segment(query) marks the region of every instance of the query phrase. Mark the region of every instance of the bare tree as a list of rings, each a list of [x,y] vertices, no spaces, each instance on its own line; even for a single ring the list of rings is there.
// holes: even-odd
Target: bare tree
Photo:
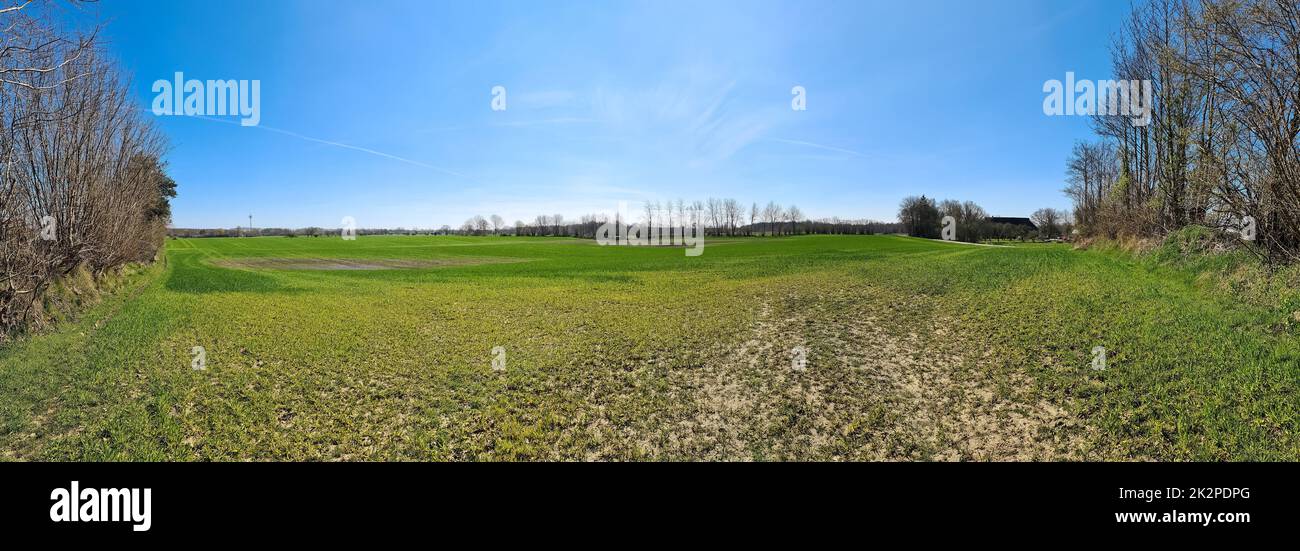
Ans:
[[[708,221],[713,228],[721,234],[720,227],[722,227],[723,215],[723,201],[718,199],[708,198],[707,204],[708,212]]]
[[[780,206],[774,202],[769,201],[769,203],[764,207],[762,216],[765,225],[768,231],[775,235],[777,234],[776,222],[780,217],[782,210]]]
[[[742,209],[739,202],[735,199],[729,198],[723,201],[723,210],[728,229],[728,235],[734,236],[739,222],[741,218]]]
[[[787,219],[791,225],[791,235],[797,234],[798,229],[797,225],[803,218],[803,213],[797,206],[791,205],[786,211],[786,215]]]
[[[1300,4],[1289,0],[1149,0],[1136,6],[1113,47],[1114,72],[1122,79],[1149,81],[1153,92],[1152,115],[1148,125],[1134,125],[1128,116],[1099,116],[1094,126],[1102,142],[1076,145],[1068,164],[1069,186],[1066,191],[1074,200],[1074,222],[1081,233],[1111,236],[1168,232],[1192,223],[1236,228],[1247,216],[1256,220],[1259,249],[1275,260],[1300,260],[1300,112]]]
[[[126,263],[153,260],[160,249],[170,214],[168,199],[175,195],[175,182],[166,176],[162,160],[163,139],[138,112],[117,67],[100,56],[94,34],[75,36],[59,33],[26,11],[34,4],[28,2],[0,9],[0,179],[0,340],[13,331],[42,321],[34,307],[51,284],[75,270],[86,269],[96,278]]]
[[[1041,236],[1050,239],[1059,236],[1059,224],[1062,217],[1060,212],[1052,208],[1042,208],[1035,211],[1030,218],[1038,228]]]

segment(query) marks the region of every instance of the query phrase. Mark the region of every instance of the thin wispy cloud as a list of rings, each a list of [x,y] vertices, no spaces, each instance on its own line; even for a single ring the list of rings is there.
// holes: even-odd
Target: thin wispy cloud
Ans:
[[[573,117],[558,117],[549,119],[527,120],[489,123],[489,126],[498,127],[521,127],[572,124],[600,123],[600,119]]]
[[[573,92],[568,90],[544,90],[523,92],[508,96],[509,102],[519,107],[532,109],[556,107],[571,103],[577,95]]]
[[[1052,30],[1061,24],[1081,14],[1087,6],[1080,4],[1076,4],[1051,17],[1051,18],[1026,30],[1026,36],[1032,38],[1036,38]]]
[[[605,121],[589,117],[565,116],[567,117],[557,117],[498,122],[489,122],[477,124],[452,125],[416,130],[415,133],[430,134],[448,132],[471,131],[477,131],[489,128],[519,128],[541,126],[584,124],[597,124]]]
[[[781,103],[757,104],[744,100],[736,94],[736,81],[717,78],[700,78],[698,70],[671,75],[650,89],[600,87],[594,92],[592,104],[596,117],[610,125],[615,134],[635,137],[644,151],[653,152],[665,161],[675,161],[684,166],[699,168],[723,163],[741,150],[760,139],[775,126]]]

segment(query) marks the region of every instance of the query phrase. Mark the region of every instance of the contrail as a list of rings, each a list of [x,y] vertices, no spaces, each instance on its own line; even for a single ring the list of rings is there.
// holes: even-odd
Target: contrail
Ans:
[[[308,141],[341,148],[353,150],[433,170],[466,180],[473,181],[469,176],[458,172],[428,164],[423,162],[398,156],[367,148],[308,136],[291,131],[262,125],[257,125],[253,127]],[[189,118],[194,118],[234,125],[242,126],[240,122],[236,121],[201,115],[185,115]],[[151,109],[141,109],[141,110],[152,113]]]
[[[460,178],[470,180],[468,176],[454,171],[435,166],[422,162],[363,147],[311,137],[294,132],[276,128],[259,125],[255,127],[309,141],[362,152],[430,169]],[[238,123],[223,120],[222,122],[228,122],[234,124]]]
[[[871,156],[863,153],[851,150],[805,141],[776,138],[768,138],[769,140],[784,143],[811,147],[848,154],[865,158],[871,158]]]

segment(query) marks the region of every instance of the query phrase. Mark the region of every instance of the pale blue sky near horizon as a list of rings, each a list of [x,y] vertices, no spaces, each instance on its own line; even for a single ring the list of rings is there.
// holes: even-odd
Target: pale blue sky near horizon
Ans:
[[[993,215],[1026,216],[1039,207],[1069,208],[1063,193],[1065,160],[1074,141],[1091,135],[1086,117],[1048,117],[1042,113],[1043,82],[1075,71],[1082,78],[1111,78],[1109,44],[1129,13],[1127,0],[1062,2],[1045,0],[846,2],[405,1],[358,2],[265,0],[215,3],[124,0],[90,7],[104,20],[108,50],[130,73],[142,110],[153,104],[152,82],[183,72],[186,78],[261,80],[260,127],[240,127],[237,118],[156,117],[170,144],[166,159],[179,190],[172,208],[176,227],[236,227],[253,214],[257,227],[336,227],[349,215],[362,227],[458,227],[468,216],[498,214],[510,222],[558,212],[568,218],[650,200],[733,197],[743,202],[797,204],[807,216],[894,220],[899,200],[909,194],[977,201]],[[791,110],[792,86],[807,89],[807,111]],[[491,110],[491,88],[506,87],[507,110]]]

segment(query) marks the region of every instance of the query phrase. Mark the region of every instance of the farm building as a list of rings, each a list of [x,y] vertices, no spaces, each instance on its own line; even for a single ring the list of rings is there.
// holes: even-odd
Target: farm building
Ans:
[[[1022,226],[1029,230],[1033,231],[1038,229],[1036,225],[1029,218],[1019,217],[989,217],[988,221],[995,224],[1006,224],[1014,226]]]

